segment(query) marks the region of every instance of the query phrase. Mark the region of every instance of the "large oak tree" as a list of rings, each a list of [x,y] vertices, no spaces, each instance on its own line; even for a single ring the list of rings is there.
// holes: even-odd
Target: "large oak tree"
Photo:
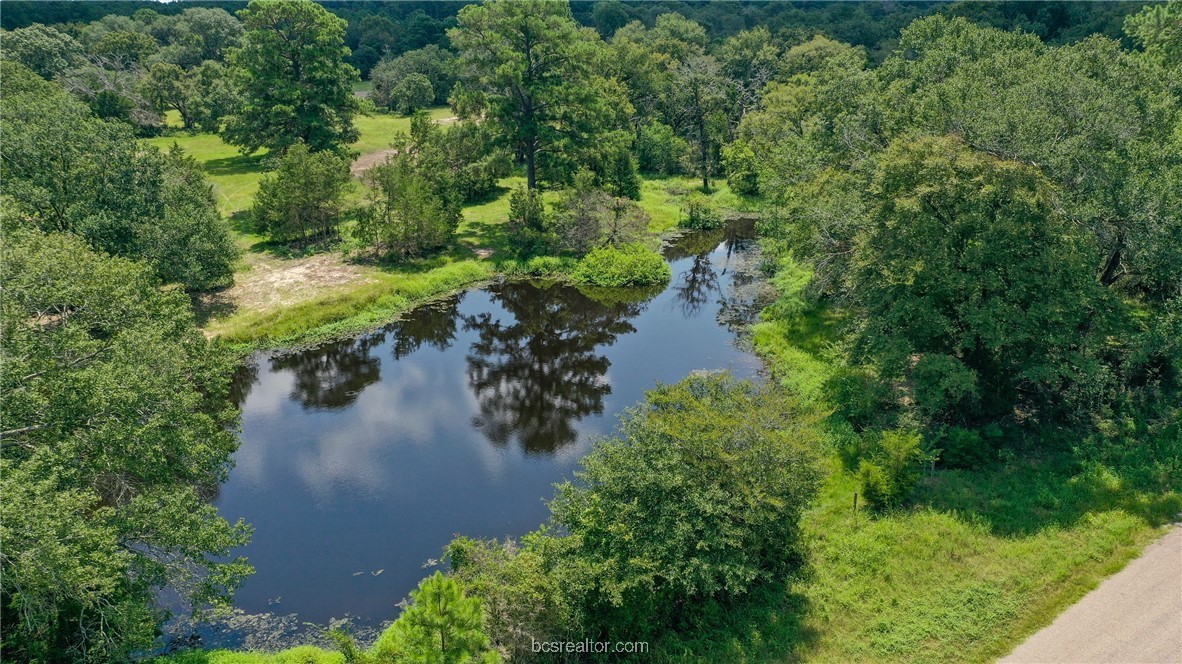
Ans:
[[[231,53],[230,60],[244,98],[241,109],[228,120],[224,134],[227,140],[249,154],[263,147],[282,150],[301,140],[313,151],[335,150],[357,139],[358,133],[352,121],[359,104],[352,90],[352,83],[358,79],[358,71],[344,61],[350,51],[344,44],[346,22],[311,1],[254,0],[240,14],[247,30],[243,47]]]

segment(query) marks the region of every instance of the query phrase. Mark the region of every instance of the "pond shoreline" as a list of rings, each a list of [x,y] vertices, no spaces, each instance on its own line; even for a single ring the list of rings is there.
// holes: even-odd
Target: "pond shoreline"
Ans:
[[[403,306],[396,308],[369,307],[361,309],[346,317],[310,327],[294,335],[279,337],[264,337],[251,341],[239,342],[225,340],[221,334],[213,333],[211,341],[226,344],[237,357],[244,358],[261,353],[270,356],[280,356],[304,351],[326,344],[371,333],[398,321],[415,310],[468,291],[483,289],[491,285],[539,280],[570,285],[569,273],[556,273],[539,276],[510,274],[498,269],[499,264],[487,258],[475,259],[476,265],[489,265],[492,271],[479,278],[430,292],[422,297],[408,300]],[[679,240],[696,235],[707,236],[718,231],[685,229],[679,227],[665,231],[655,238],[662,253]],[[752,223],[758,219],[758,215],[752,213],[732,212],[727,215],[727,226]],[[290,307],[284,307],[268,313],[280,315]],[[310,306],[318,301],[312,300],[298,306]]]

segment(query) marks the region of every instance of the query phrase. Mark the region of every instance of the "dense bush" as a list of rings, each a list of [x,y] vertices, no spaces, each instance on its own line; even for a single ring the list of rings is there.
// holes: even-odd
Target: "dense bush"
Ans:
[[[658,253],[638,244],[626,244],[618,247],[603,247],[592,250],[579,263],[572,276],[576,282],[595,286],[618,287],[647,286],[667,283],[671,277],[671,270],[662,256]]]
[[[334,152],[312,153],[302,142],[289,147],[279,159],[276,169],[260,179],[258,192],[251,210],[251,214],[259,231],[269,236],[273,241],[284,242],[320,237],[335,233],[340,219],[346,188],[351,181],[348,159]]]
[[[1,313],[0,390],[4,395],[3,445],[0,449],[0,534],[5,552],[0,558],[0,616],[5,661],[102,663],[129,660],[133,652],[151,649],[165,615],[158,602],[166,585],[179,594],[178,605],[220,605],[250,570],[243,560],[228,557],[229,551],[248,542],[248,528],[228,524],[198,489],[223,482],[238,440],[234,431],[238,416],[228,397],[234,360],[207,342],[194,325],[188,297],[178,289],[164,289],[144,264],[91,251],[81,239],[71,234],[4,229]]]
[[[187,290],[202,290],[230,283],[237,252],[225,223],[218,213],[210,184],[197,162],[175,149],[166,154],[138,143],[132,130],[126,124],[96,120],[84,106],[64,93],[58,85],[41,80],[19,64],[4,62],[5,91],[0,126],[4,139],[4,192],[14,219],[46,231],[64,231],[79,235],[93,248],[110,254],[148,262],[158,277],[168,283],[182,283]]]
[[[744,141],[737,141],[726,146],[722,150],[723,165],[726,172],[729,186],[733,192],[744,195],[753,196],[759,194],[758,179],[758,164],[754,151]]]
[[[677,136],[671,127],[655,120],[641,126],[637,134],[636,148],[639,170],[646,174],[669,175],[682,173],[681,161],[688,148],[688,142]]]
[[[508,229],[512,240],[512,252],[519,257],[527,257],[542,253],[552,244],[553,240],[549,227],[549,218],[542,195],[537,190],[518,186],[511,192],[509,203]]]
[[[618,436],[601,443],[583,460],[577,483],[564,482],[551,506],[554,522],[570,533],[564,559],[555,563],[585,611],[585,626],[591,633],[623,638],[656,633],[677,623],[696,600],[742,596],[764,582],[785,580],[804,560],[799,520],[817,490],[820,476],[810,444],[815,442],[807,417],[780,394],[720,374],[695,376],[675,385],[659,387],[648,394],[645,403],[624,417]]]
[[[720,228],[725,224],[724,217],[709,196],[695,191],[687,196],[679,223],[679,227],[697,230],[712,230]]]
[[[546,661],[530,650],[531,642],[594,639],[641,639],[693,622],[693,612],[707,599],[730,601],[770,582],[782,582],[798,570],[804,557],[799,520],[819,487],[820,473],[814,456],[816,424],[781,392],[761,388],[722,374],[696,376],[649,392],[645,403],[627,414],[616,437],[601,441],[582,463],[577,482],[562,484],[551,506],[553,524],[516,542],[478,541],[460,537],[449,546],[448,559],[467,590],[483,600],[489,637],[515,661]]]
[[[920,464],[928,458],[922,447],[922,437],[918,432],[901,429],[881,432],[879,436],[870,459],[863,459],[859,468],[859,477],[863,497],[870,508],[880,510],[898,505],[910,495],[920,477]]]
[[[380,106],[395,109],[396,90],[412,75],[424,76],[430,87],[432,96],[427,105],[441,105],[446,103],[455,83],[455,54],[432,44],[420,49],[406,52],[400,56],[383,58],[370,72],[370,79],[373,84],[372,99]]]
[[[616,246],[639,241],[648,229],[649,215],[637,204],[628,198],[613,195],[594,186],[594,175],[588,171],[582,171],[575,176],[575,186],[566,192],[555,205],[551,221],[557,246],[565,251],[582,254],[598,246]]]
[[[397,112],[406,115],[430,106],[434,100],[435,94],[429,79],[424,74],[412,73],[403,78],[390,92],[390,107]]]
[[[364,175],[368,190],[369,204],[362,213],[357,232],[358,237],[382,253],[390,252],[405,256],[414,256],[446,246],[460,221],[461,194],[456,184],[456,173],[449,168],[446,138],[442,130],[424,113],[419,113],[412,119],[410,135],[399,134],[392,143],[394,151],[383,163],[368,170]]]

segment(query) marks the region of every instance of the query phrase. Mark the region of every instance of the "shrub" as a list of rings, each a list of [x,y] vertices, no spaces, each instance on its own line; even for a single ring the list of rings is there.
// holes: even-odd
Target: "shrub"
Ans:
[[[448,169],[446,145],[443,131],[424,113],[419,113],[412,119],[410,135],[398,134],[393,141],[394,152],[384,162],[364,173],[369,202],[358,224],[358,238],[382,252],[393,252],[406,256],[418,255],[445,246],[450,240],[460,220],[461,195],[457,188],[453,170]]]
[[[391,108],[401,114],[408,115],[431,105],[435,97],[435,93],[429,79],[425,75],[413,72],[400,81],[391,91]]]
[[[709,230],[721,228],[724,224],[723,216],[709,197],[699,192],[691,192],[687,197],[682,217],[679,223],[679,227],[697,230]]]
[[[556,244],[563,250],[582,255],[596,246],[619,246],[640,240],[646,231],[650,220],[649,215],[635,202],[625,197],[615,196],[594,187],[592,173],[581,170],[575,177],[575,187],[564,195],[555,206],[552,224],[556,237]]]
[[[472,595],[481,598],[487,633],[495,645],[513,662],[549,661],[548,656],[532,652],[532,642],[572,641],[585,637],[581,632],[581,617],[571,601],[569,590],[548,561],[567,553],[570,544],[564,539],[542,531],[528,534],[519,541],[476,540],[460,536],[448,545],[446,555],[455,576]]]
[[[481,603],[478,598],[464,596],[460,582],[437,571],[422,581],[417,589],[411,592],[411,604],[390,627],[386,629],[375,644],[369,659],[376,664],[393,664],[397,662],[495,662],[500,660],[489,648],[489,640],[484,632]]]
[[[259,230],[266,233],[272,240],[281,242],[318,236],[335,232],[341,213],[346,186],[351,182],[348,158],[332,152],[311,152],[305,144],[298,143],[288,149],[280,159],[276,171],[262,177],[251,213]]]
[[[953,426],[949,428],[945,433],[940,442],[940,460],[942,465],[952,468],[975,468],[987,461],[991,455],[992,445],[987,441],[980,431]]]
[[[749,145],[741,141],[737,141],[722,148],[723,164],[728,176],[728,183],[732,191],[738,194],[752,196],[759,194],[756,155]]]
[[[762,583],[782,581],[799,568],[803,558],[799,520],[818,489],[820,474],[812,451],[816,442],[811,424],[785,395],[722,374],[696,376],[649,392],[645,404],[626,415],[616,438],[600,443],[583,461],[578,484],[564,482],[551,506],[554,522],[570,533],[564,558],[557,563],[569,592],[580,593],[588,631],[612,638],[637,638],[666,629],[682,617],[678,609],[706,598],[724,599],[744,595]]]
[[[582,259],[575,269],[572,277],[576,282],[594,286],[619,287],[644,286],[667,283],[671,277],[671,270],[661,255],[639,244],[626,244],[618,247],[604,247],[593,250]]]
[[[520,257],[531,256],[545,251],[552,242],[552,238],[548,230],[548,219],[543,198],[538,191],[519,186],[510,194],[508,228],[512,241],[513,251]]]
[[[922,435],[906,428],[881,432],[872,460],[863,460],[860,466],[859,473],[863,496],[868,506],[877,511],[898,505],[909,496],[919,479],[920,463],[928,457],[922,448]]]

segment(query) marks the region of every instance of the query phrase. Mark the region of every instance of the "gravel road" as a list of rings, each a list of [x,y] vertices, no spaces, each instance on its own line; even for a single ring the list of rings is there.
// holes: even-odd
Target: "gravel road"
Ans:
[[[1151,545],[1138,557],[1062,614],[1049,626],[1035,634],[1001,662],[1017,664],[1088,663],[1135,664],[1162,663],[1182,663],[1182,525],[1175,525],[1167,535]]]

